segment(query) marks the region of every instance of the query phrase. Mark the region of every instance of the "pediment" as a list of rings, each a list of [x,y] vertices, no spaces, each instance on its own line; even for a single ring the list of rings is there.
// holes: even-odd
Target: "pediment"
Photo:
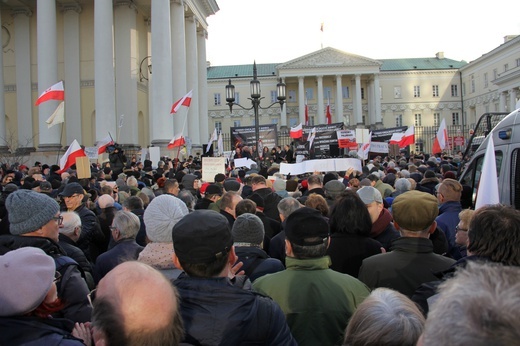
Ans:
[[[323,68],[338,67],[379,67],[382,63],[376,60],[353,54],[341,51],[334,48],[328,47],[314,52],[281,64],[276,67],[279,69],[316,68],[325,67]]]

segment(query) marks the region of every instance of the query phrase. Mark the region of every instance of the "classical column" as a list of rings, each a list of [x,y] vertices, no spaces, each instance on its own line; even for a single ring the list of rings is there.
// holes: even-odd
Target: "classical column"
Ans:
[[[171,23],[172,56],[172,88],[173,102],[180,99],[187,93],[186,86],[186,50],[185,27],[185,19],[184,15],[185,11],[185,6],[182,0],[177,0],[170,3]],[[176,133],[181,131],[184,123],[184,116],[174,116],[173,123],[174,132]]]
[[[114,16],[114,33],[115,55],[117,59],[117,63],[115,67],[115,75],[117,83],[115,92],[116,102],[116,141],[121,144],[133,146],[137,146],[139,137],[138,133],[137,110],[137,83],[138,79],[139,63],[137,55],[138,40],[137,35],[137,11],[135,5],[130,1],[120,1],[115,3]]]
[[[55,0],[41,0],[37,2],[37,52],[38,74],[38,96],[48,88],[58,82],[57,61],[57,35],[56,12],[56,4]],[[56,109],[61,101],[52,100],[43,103],[38,106],[39,142],[39,150],[56,150],[61,148],[61,143],[60,138],[62,125],[55,126],[48,128],[46,121]]]
[[[362,109],[361,88],[361,76],[357,73],[355,76],[355,88],[354,97],[355,95],[354,104],[354,116],[356,123],[357,126],[364,126],[363,120],[362,117]]]
[[[34,148],[34,140],[32,112],[35,99],[32,101],[31,84],[31,63],[30,59],[31,55],[30,38],[30,22],[29,18],[32,14],[30,11],[22,9],[11,12],[14,18],[14,35],[15,57],[16,87],[17,121],[18,119],[18,147]]]
[[[100,0],[94,0],[94,67],[95,89],[95,108],[96,112],[95,127],[95,135],[94,137],[96,142],[104,138],[110,133],[115,140],[117,127],[116,123],[114,58],[113,51],[113,8],[112,1]]]
[[[335,100],[336,116],[336,122],[343,122],[343,102],[342,81],[342,75],[336,75],[336,96]]]
[[[509,111],[511,112],[515,110],[517,110],[516,109],[518,90],[517,88],[514,88],[509,90],[510,96],[510,107]]]
[[[74,139],[83,144],[81,120],[80,71],[80,50],[79,15],[81,8],[78,4],[63,6],[63,32],[64,66],[64,85],[66,86],[65,99],[65,108],[66,118],[64,122],[66,138],[62,144],[69,145]]]
[[[282,110],[281,111],[281,127],[286,128],[287,126],[287,104],[284,104],[284,106]],[[282,78],[282,82],[285,83],[285,78]]]
[[[322,77],[321,75],[316,77],[317,83],[317,116],[318,124],[326,124],[324,106],[323,84],[323,75]]]
[[[2,92],[0,96],[0,151],[5,151],[7,148],[5,141],[1,139],[6,139],[6,122],[5,109],[4,86],[3,59],[3,54],[0,54],[0,89]],[[3,42],[2,33],[1,26],[2,28],[1,17],[1,10],[0,12],[0,42],[4,43]]]
[[[197,39],[198,72],[199,100],[199,118],[200,138],[201,142],[206,143],[209,138],[208,104],[207,91],[207,73],[206,50],[206,39],[207,35],[206,30],[203,29],[198,32]]]
[[[304,77],[300,76],[298,78],[298,92],[299,110],[299,114],[300,122],[305,125],[305,104],[306,98],[304,84]]]
[[[507,95],[505,91],[501,91],[499,97],[499,111],[502,112],[506,112],[506,97]]]
[[[375,74],[374,77],[374,98],[375,104],[374,102],[375,108],[375,119],[376,125],[378,125],[382,126],[381,102],[381,96],[380,83],[379,74]]]
[[[197,25],[195,17],[186,18],[185,24],[186,32],[186,50],[187,72],[187,89],[192,91],[192,101],[189,109],[188,110],[187,132],[192,141],[193,144],[202,144],[199,129],[199,102],[200,104],[198,85],[198,73],[197,38]],[[204,142],[208,140],[203,138]]]
[[[166,146],[167,144],[179,130],[175,129],[175,134],[173,131],[173,118],[185,114],[180,111],[171,117],[170,113],[171,107],[176,100],[172,99],[171,35],[170,18],[170,0],[155,0],[151,2],[152,7],[151,12],[151,26],[152,44],[151,48],[153,63],[153,77],[150,81],[151,85],[152,112],[150,122],[152,144]]]
[[[374,86],[374,81],[369,79],[367,89],[367,94],[366,96],[368,101],[367,105],[368,109],[368,125],[370,126],[375,124],[375,107]]]

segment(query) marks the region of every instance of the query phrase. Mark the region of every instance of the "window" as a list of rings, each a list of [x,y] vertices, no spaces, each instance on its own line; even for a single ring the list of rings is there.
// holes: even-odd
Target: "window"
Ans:
[[[294,127],[298,125],[299,123],[299,119],[295,117],[290,117],[289,120],[289,125],[290,127]]]
[[[310,100],[314,99],[313,90],[313,88],[307,88],[305,91],[306,98],[309,100]]]
[[[451,87],[451,96],[454,97],[458,97],[458,90],[457,85],[452,84]]]
[[[420,96],[420,86],[414,86],[414,98],[419,98]]]
[[[216,106],[220,106],[221,104],[221,97],[220,93],[215,93],[214,96],[214,105]]]
[[[235,102],[236,104],[240,104],[240,94],[241,93],[237,92],[235,94]]]
[[[520,67],[520,58],[517,58],[516,61],[516,67]]]
[[[415,114],[414,117],[415,121],[414,122],[414,126],[418,127],[421,126],[422,126],[421,115],[422,114]]]
[[[505,63],[507,64],[504,64],[504,72],[508,71],[509,69],[509,64]]]
[[[395,121],[396,119],[395,126],[397,127],[401,127],[402,125],[402,114],[398,114],[397,116],[396,114],[396,118]]]
[[[471,75],[470,77],[471,93],[475,93],[475,80],[474,75]]]
[[[276,90],[271,90],[270,93],[271,99],[271,103],[278,102],[277,98],[277,94]]]
[[[486,73],[488,72],[484,73],[484,88],[487,88],[488,86],[488,73]]]
[[[362,124],[366,124],[366,117],[364,114],[362,117]]]
[[[313,116],[309,116],[309,126],[311,126],[315,125],[315,117]]]
[[[234,122],[234,127],[240,127],[241,123],[240,120],[234,120],[233,124]]]
[[[217,133],[218,132],[222,131],[222,123],[220,122],[215,122],[215,128],[217,129]]]
[[[324,96],[325,100],[329,101],[328,100],[332,97],[332,91],[331,87],[324,87],[323,92],[324,92]]]
[[[296,102],[296,91],[294,90],[289,90],[288,95],[288,102]]]
[[[350,98],[349,87],[347,86],[343,86],[342,89],[342,96],[344,99],[348,99]]]
[[[439,97],[439,89],[438,85],[433,85],[432,88],[432,94],[433,92],[432,96],[435,97]]]
[[[361,88],[361,99],[365,99],[365,93],[364,88]]]
[[[433,116],[433,126],[437,127],[440,126],[440,113],[434,113]]]
[[[452,125],[460,125],[459,117],[459,113],[458,112],[454,112],[453,114],[452,112]]]
[[[401,92],[401,87],[399,86],[394,86],[394,98],[396,99],[400,99],[402,97]]]
[[[497,69],[494,69],[493,72],[493,79],[497,79],[498,75],[498,73]]]

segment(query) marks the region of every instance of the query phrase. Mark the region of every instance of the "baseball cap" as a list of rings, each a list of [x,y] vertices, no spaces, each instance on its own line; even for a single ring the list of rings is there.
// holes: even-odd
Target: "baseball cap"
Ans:
[[[285,230],[287,239],[292,243],[302,246],[310,246],[322,244],[329,235],[329,227],[327,221],[324,219],[319,211],[313,208],[303,207],[290,214],[286,221]],[[318,238],[318,240],[315,239],[309,240],[309,238]]]

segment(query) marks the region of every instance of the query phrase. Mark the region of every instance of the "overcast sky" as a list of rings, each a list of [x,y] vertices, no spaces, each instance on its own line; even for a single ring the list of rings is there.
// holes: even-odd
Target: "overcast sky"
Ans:
[[[424,1],[400,0],[391,1],[385,0],[357,1],[347,0],[216,0],[220,10],[208,19],[207,60],[214,66],[258,63],[282,63],[326,47],[332,47],[350,53],[374,59],[434,57],[437,52],[444,52],[446,59],[472,61],[503,43],[504,36],[520,34],[520,6],[518,0],[498,0],[479,2],[464,0],[439,0],[431,2]],[[323,22],[323,32],[319,29]]]

